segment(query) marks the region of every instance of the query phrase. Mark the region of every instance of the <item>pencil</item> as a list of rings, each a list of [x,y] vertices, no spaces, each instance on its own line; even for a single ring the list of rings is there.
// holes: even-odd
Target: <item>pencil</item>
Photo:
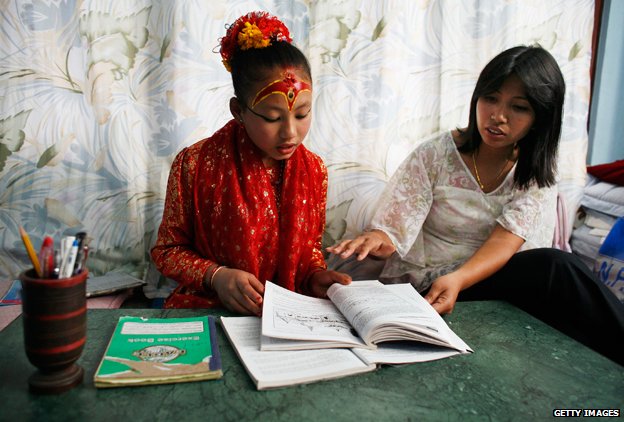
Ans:
[[[38,277],[40,278],[42,277],[40,264],[38,258],[28,235],[23,228],[24,227],[19,226],[19,229],[21,237],[26,249],[30,259],[36,272]]]

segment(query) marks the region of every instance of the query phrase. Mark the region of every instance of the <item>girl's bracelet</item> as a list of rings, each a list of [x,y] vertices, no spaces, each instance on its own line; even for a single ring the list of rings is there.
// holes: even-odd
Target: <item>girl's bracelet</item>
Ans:
[[[217,272],[222,269],[228,267],[222,266],[217,266],[213,271],[210,277],[209,282],[209,286],[211,290],[214,290],[213,284],[214,282],[214,278]]]
[[[209,268],[206,273],[203,280],[202,279],[202,284],[203,288],[207,291],[212,288],[212,278],[214,274],[218,269],[220,265],[216,263],[213,263]]]

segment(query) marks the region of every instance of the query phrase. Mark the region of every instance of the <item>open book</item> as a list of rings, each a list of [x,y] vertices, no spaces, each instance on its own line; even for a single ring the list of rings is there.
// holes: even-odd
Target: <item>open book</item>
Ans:
[[[280,287],[270,282],[266,282],[263,308],[261,350],[296,350],[316,348],[355,347],[374,350],[382,342],[414,341],[448,348],[460,353],[472,352],[467,344],[457,336],[429,303],[409,284],[399,284],[385,285],[375,280],[356,281],[346,286],[335,283],[329,288],[327,293],[330,300],[308,297]]]
[[[436,312],[409,284],[385,286],[378,282],[363,282],[357,281],[348,286],[332,285],[332,297],[336,300],[336,290],[347,289],[346,296],[356,297],[371,289],[382,289],[374,302],[368,301],[369,306],[378,310],[373,312],[378,318],[392,320],[398,325],[398,329],[393,329],[391,324],[382,328],[372,329],[366,324],[361,332],[365,333],[385,331],[383,335],[374,334],[369,346],[363,338],[351,332],[352,326],[331,301],[303,296],[283,289],[269,282],[265,286],[263,317],[220,317],[225,332],[244,366],[259,390],[281,387],[342,377],[376,370],[377,364],[401,364],[431,361],[473,351],[453,332]],[[268,319],[282,332],[292,330],[294,335],[286,333],[286,337],[309,338],[305,340],[292,340],[269,337],[265,335],[262,327]],[[347,314],[361,326],[360,318],[366,319],[366,311],[349,309],[344,300],[339,302]],[[394,298],[395,306],[383,306],[379,296],[385,296],[388,291]],[[410,331],[409,326],[421,324],[426,327],[422,330],[412,328],[418,335],[404,334]],[[426,334],[433,329],[435,333],[433,342],[444,346],[435,345],[415,338],[431,340],[432,335]],[[411,314],[420,315],[410,325]],[[404,306],[403,312],[396,312]],[[392,341],[396,337],[402,341]]]
[[[324,349],[289,351],[260,351],[260,338],[261,320],[257,317],[221,317],[221,323],[227,336],[240,360],[255,384],[258,390],[288,386],[342,377],[372,371],[376,368],[376,364],[366,363],[349,349]]]
[[[146,284],[145,280],[138,279],[127,274],[111,271],[101,276],[93,277],[90,274],[86,282],[86,297],[92,297],[111,294],[124,290],[142,286]]]

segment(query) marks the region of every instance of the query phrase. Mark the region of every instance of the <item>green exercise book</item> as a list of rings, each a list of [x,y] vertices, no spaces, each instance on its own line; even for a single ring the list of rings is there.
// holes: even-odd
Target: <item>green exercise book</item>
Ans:
[[[206,316],[186,318],[148,318],[124,316],[119,318],[117,325],[94,377],[95,387],[116,387],[184,382],[217,379],[223,375],[216,333],[215,322],[213,316]]]

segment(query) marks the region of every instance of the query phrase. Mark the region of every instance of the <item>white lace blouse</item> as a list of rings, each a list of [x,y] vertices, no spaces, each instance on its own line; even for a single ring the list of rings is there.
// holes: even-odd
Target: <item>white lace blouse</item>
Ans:
[[[415,149],[400,166],[389,182],[380,200],[378,210],[372,220],[369,228],[383,230],[391,239],[399,252],[388,260],[380,277],[386,282],[410,282],[420,291],[426,290],[436,278],[455,269],[468,259],[486,240],[497,223],[504,228],[525,240],[521,250],[552,246],[556,217],[556,187],[539,188],[535,185],[527,190],[520,190],[513,187],[514,166],[499,187],[487,194],[482,191],[462,159],[450,132],[446,132],[438,137],[422,144]]]

